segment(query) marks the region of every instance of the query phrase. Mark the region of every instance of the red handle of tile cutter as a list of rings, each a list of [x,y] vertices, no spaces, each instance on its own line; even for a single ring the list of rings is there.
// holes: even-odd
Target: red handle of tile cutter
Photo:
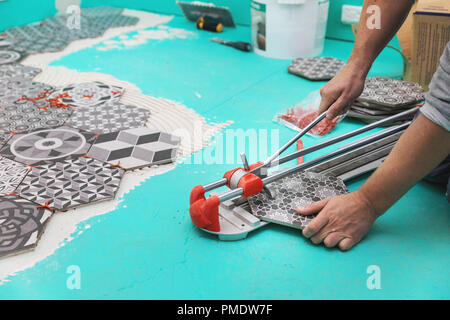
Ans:
[[[219,213],[219,208],[220,200],[218,196],[214,195],[205,198],[205,190],[203,186],[199,185],[191,189],[190,200],[190,206],[189,211],[192,222],[198,227],[204,229],[214,232],[220,232]],[[225,173],[224,176],[228,181],[227,186],[230,187],[230,179],[235,172],[239,170],[243,170],[247,173],[238,182],[237,187],[243,189],[243,197],[247,197],[260,193],[263,187],[263,183],[261,178],[248,172],[263,164],[259,161],[258,163],[251,165],[249,171],[242,168],[236,168]]]

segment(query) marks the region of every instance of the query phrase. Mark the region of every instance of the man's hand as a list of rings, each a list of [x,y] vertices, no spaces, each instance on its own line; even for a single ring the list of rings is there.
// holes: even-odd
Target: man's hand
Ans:
[[[349,62],[337,75],[320,89],[321,98],[321,102],[319,110],[319,114],[328,110],[326,119],[331,120],[341,114],[346,112],[356,98],[360,96],[364,88],[364,84],[367,73],[367,68],[361,68],[356,64]]]
[[[318,214],[303,231],[304,236],[311,239],[313,243],[318,244],[323,243],[328,247],[332,247],[339,245],[340,250],[348,250],[360,241],[369,230],[378,216],[364,196],[357,191],[345,195],[328,198],[303,208],[297,208],[297,213],[305,215]]]

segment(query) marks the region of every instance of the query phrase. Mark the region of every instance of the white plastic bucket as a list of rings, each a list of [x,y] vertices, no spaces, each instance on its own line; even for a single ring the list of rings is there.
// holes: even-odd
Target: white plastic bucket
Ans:
[[[320,55],[323,50],[329,4],[329,0],[251,0],[251,7],[252,40],[254,51],[258,54],[267,57],[279,59],[292,59],[300,57],[312,57]]]

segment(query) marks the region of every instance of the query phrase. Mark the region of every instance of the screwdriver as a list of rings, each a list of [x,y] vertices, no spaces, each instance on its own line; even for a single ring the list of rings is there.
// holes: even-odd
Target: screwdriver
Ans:
[[[212,38],[209,40],[215,42],[232,47],[241,51],[248,52],[252,51],[252,47],[250,43],[239,41],[228,41],[218,38]]]

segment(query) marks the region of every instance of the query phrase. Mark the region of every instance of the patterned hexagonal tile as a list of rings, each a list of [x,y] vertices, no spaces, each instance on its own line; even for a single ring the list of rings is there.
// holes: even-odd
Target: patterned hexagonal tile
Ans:
[[[95,139],[96,135],[85,131],[65,126],[55,128],[39,129],[28,132],[14,134],[4,146],[0,150],[0,155],[16,161],[34,166],[74,158],[85,155],[88,151]]]
[[[3,79],[5,80],[0,81],[0,105],[8,105],[15,102],[24,96],[33,98],[38,96],[44,93],[46,94],[54,90],[54,87],[50,85],[38,82],[32,81],[28,78],[24,78],[19,76],[18,77]]]
[[[124,89],[120,87],[114,86],[95,81],[97,82],[88,82],[76,84],[72,84],[55,90],[49,97],[50,100],[57,97],[61,97],[62,102],[77,107],[85,107],[96,106],[111,101],[118,101],[123,93]]]
[[[269,184],[274,198],[270,199],[264,192],[262,192],[248,199],[253,214],[260,219],[296,228],[304,229],[315,216],[306,216],[300,215],[296,212],[296,208],[306,206],[314,202],[319,201],[332,196],[343,194],[348,192],[346,187],[342,180],[333,176],[310,172],[299,172]]]
[[[330,80],[345,66],[346,62],[332,57],[314,57],[312,58],[300,58],[293,60],[291,64],[288,68],[288,72],[310,80]]]
[[[372,77],[366,79],[364,89],[361,95],[355,100],[378,104],[390,107],[399,107],[416,103],[424,100],[424,92],[422,87],[416,83],[382,77]]]
[[[1,65],[20,62],[25,56],[25,53],[19,51],[11,50],[0,50],[0,65]]]
[[[13,193],[23,179],[25,177],[29,170],[28,166],[18,162],[9,159],[4,157],[0,157],[0,196],[4,196]]]
[[[41,72],[41,69],[29,66],[25,66],[20,64],[14,63],[10,64],[0,65],[0,79],[3,80],[14,78],[21,78],[30,79],[34,78],[37,74]]]
[[[167,163],[174,161],[180,141],[178,137],[144,127],[114,132],[107,134],[99,135],[97,139],[89,151],[88,155],[102,161],[118,165],[125,169],[131,169],[158,164]]]
[[[35,129],[62,126],[72,113],[74,111],[70,108],[64,108],[52,107],[44,100],[30,101],[24,100],[20,100],[3,107],[0,107],[0,130],[16,132],[31,131]]]
[[[121,103],[113,101],[110,101],[103,104],[94,106],[77,108],[69,119],[66,124],[69,126],[100,134],[113,132],[127,129],[143,127],[147,122],[149,115],[149,110],[130,105],[125,105]]]
[[[44,230],[46,224],[51,216],[52,212],[46,208],[40,207],[37,204],[16,196],[0,197],[0,257],[16,254],[23,251],[34,247],[37,243]]]
[[[80,158],[34,167],[32,169],[18,187],[15,193],[24,198],[55,210],[67,209],[97,201],[113,199],[118,189],[124,170],[118,167],[107,164],[92,158],[84,157],[78,157]]]

